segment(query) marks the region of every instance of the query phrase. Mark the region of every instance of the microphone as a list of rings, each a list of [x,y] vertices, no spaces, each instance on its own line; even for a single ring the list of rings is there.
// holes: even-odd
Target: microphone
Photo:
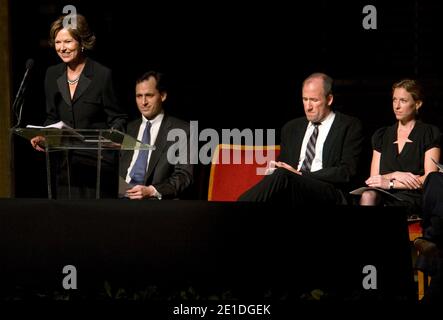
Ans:
[[[22,112],[21,108],[23,104],[22,102],[20,109],[21,110],[16,110],[19,103],[23,100],[24,94],[26,90],[27,84],[27,80],[29,77],[30,71],[32,68],[34,64],[34,60],[29,58],[26,62],[26,70],[25,72],[19,88],[13,103],[12,109],[15,111],[18,121],[16,126],[20,125],[21,116],[21,112]]]

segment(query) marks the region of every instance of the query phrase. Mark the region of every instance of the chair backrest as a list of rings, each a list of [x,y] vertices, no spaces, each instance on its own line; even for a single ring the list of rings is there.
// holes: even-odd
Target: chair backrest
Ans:
[[[269,161],[277,159],[280,153],[280,146],[276,145],[268,146],[251,146],[224,144],[217,145],[212,161],[208,190],[208,200],[213,201],[236,201],[240,195],[258,182],[263,178],[265,169]]]

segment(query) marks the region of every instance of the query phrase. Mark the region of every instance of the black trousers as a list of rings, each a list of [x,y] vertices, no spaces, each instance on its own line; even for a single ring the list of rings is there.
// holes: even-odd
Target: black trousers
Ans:
[[[428,175],[423,187],[424,188],[423,199],[423,232],[424,238],[433,242],[437,245],[438,253],[437,257],[434,257],[435,261],[432,262],[433,268],[433,272],[429,288],[426,290],[423,302],[434,303],[440,303],[443,297],[442,289],[443,285],[442,269],[443,263],[443,189],[443,174],[438,172],[433,172]]]
[[[424,188],[423,199],[423,210],[424,214],[423,219],[423,223],[424,237],[440,245],[443,243],[443,174],[438,172],[433,172],[428,175],[423,187]]]
[[[296,174],[282,168],[277,168],[272,175],[266,176],[258,183],[239,197],[238,201],[265,202],[274,202],[287,203],[293,207],[306,204],[308,205],[317,204],[345,204],[345,199],[342,193],[334,185],[305,176]]]

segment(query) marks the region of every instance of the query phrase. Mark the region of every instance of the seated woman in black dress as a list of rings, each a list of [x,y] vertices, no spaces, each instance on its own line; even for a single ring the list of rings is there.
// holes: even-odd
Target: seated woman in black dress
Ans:
[[[424,123],[417,119],[418,111],[423,103],[421,87],[416,80],[405,79],[394,84],[392,88],[392,96],[393,110],[397,121],[394,125],[378,129],[372,137],[373,153],[371,165],[370,176],[365,182],[369,186],[384,189],[396,197],[385,196],[377,190],[368,190],[363,193],[360,200],[360,205],[377,205],[381,204],[407,206],[413,210],[421,211],[423,181],[430,172],[437,171],[437,167],[432,159],[439,161],[440,155],[440,133],[438,128],[432,125]]]

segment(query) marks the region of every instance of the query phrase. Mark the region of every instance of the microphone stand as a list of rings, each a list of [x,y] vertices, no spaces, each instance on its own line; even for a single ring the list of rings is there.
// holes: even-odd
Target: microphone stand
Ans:
[[[25,99],[23,98],[24,99],[20,99],[21,101],[18,110],[14,110],[15,118],[17,119],[17,123],[11,128],[14,129],[20,126],[22,116],[22,112]]]
[[[26,70],[23,77],[16,96],[12,106],[12,110],[15,115],[17,119],[17,124],[12,128],[17,128],[20,124],[22,115],[22,111],[24,102],[24,98],[29,80],[31,70],[34,64],[34,60],[32,59],[28,59],[26,63]]]
[[[27,85],[26,83],[21,91],[21,92],[20,96],[14,102],[12,109],[16,119],[17,119],[17,123],[11,128],[13,129],[18,128],[21,122],[23,106],[25,101],[25,97],[24,97],[26,90]]]
[[[33,60],[28,60],[26,66],[26,71],[21,83],[15,99],[12,106],[12,112],[17,120],[17,122],[9,131],[10,160],[10,195],[13,199],[16,195],[16,185],[15,181],[16,177],[15,170],[15,151],[14,134],[14,130],[18,128],[21,122],[23,106],[25,101],[25,94],[27,86],[27,81],[28,74],[33,65]]]

